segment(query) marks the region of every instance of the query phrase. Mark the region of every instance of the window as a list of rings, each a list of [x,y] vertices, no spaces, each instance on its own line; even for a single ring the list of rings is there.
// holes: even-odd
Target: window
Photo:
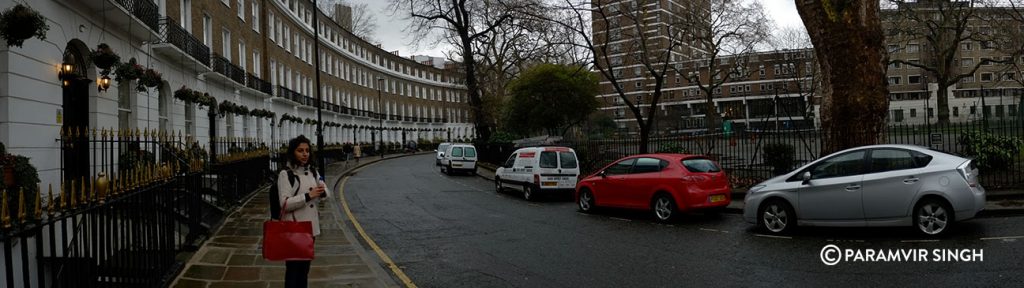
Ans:
[[[477,157],[476,151],[474,147],[467,147],[465,148],[464,149],[465,153],[465,157]]]
[[[693,158],[689,159],[682,160],[683,166],[690,172],[698,173],[715,172],[720,172],[721,170],[714,162],[708,159],[700,158]]]
[[[252,71],[254,72],[253,74],[258,77],[262,77],[261,72],[261,62],[260,55],[261,55],[259,51],[254,51],[253,54],[253,60],[252,58],[253,66]]]
[[[890,171],[910,169],[922,167],[931,160],[931,156],[923,155],[915,158],[910,151],[906,150],[888,149],[878,149],[871,152],[867,173],[878,173]]]
[[[974,65],[974,59],[972,58],[962,58],[961,61],[961,66],[964,67],[970,67]]]
[[[1015,80],[1015,73],[1011,72],[1005,72],[1003,75],[1002,81],[1003,80],[1007,81],[1011,81]]]
[[[836,156],[821,162],[811,167],[809,170],[812,179],[817,179],[839,177],[849,176],[861,174],[863,170],[863,160],[865,155],[865,151],[855,151]]]
[[[958,117],[959,115],[959,107],[954,107],[956,106],[952,107],[952,113],[953,117]]]
[[[204,13],[203,16],[203,41],[207,48],[212,46],[212,19],[208,14]]]
[[[508,168],[509,168],[513,167],[514,163],[518,156],[518,154],[512,154],[504,163],[503,167]]]
[[[230,60],[231,58],[231,54],[232,48],[230,42],[231,37],[231,33],[227,28],[223,28],[222,35],[222,56],[226,59]]]
[[[908,44],[906,47],[906,52],[909,53],[915,53],[919,52],[919,45],[917,44]]]
[[[970,115],[975,115],[977,111],[977,106],[971,106],[970,109]]]
[[[915,118],[917,113],[917,110],[912,108],[911,110],[910,108],[910,116],[911,118]]]
[[[539,164],[540,168],[558,168],[558,164],[557,153],[553,151],[544,151],[540,153]]]
[[[899,50],[899,46],[894,44],[889,44],[891,45],[887,45],[887,49],[888,53],[897,53]]]
[[[965,42],[961,44],[961,46],[962,50],[966,51],[970,51],[973,50],[973,43],[969,42]]]
[[[927,117],[930,118],[934,118],[934,113],[933,113],[934,108],[927,108]]]
[[[192,5],[191,4],[191,0],[183,0],[179,3],[181,3],[181,8],[180,10],[181,14],[179,19],[181,22],[181,27],[190,33],[192,33],[192,27],[191,9]]]
[[[921,83],[921,77],[917,75],[911,75],[913,76],[908,76],[908,83],[911,84],[917,84]]]
[[[246,49],[246,45],[243,41],[243,39],[240,39],[238,48],[239,52],[238,53],[239,57],[238,62],[243,71],[247,68],[247,64],[246,57],[247,56]]]
[[[160,89],[158,96],[158,103],[159,127],[160,131],[170,131],[170,108],[172,104],[170,93],[169,93],[165,86],[164,89]]]
[[[564,169],[569,169],[578,168],[577,158],[575,153],[567,151],[559,152],[560,167]]]
[[[981,73],[981,81],[984,82],[991,82],[993,77],[993,74],[991,73]]]
[[[253,30],[257,32],[258,33],[260,32],[259,9],[259,2],[254,0],[252,3],[251,15],[252,19],[252,24]]]
[[[244,17],[245,13],[245,9],[244,0],[236,0],[237,6],[237,15],[239,19],[243,22],[245,21]]]
[[[185,108],[185,137],[191,137],[195,136],[195,116],[196,104],[192,103],[186,103]]]
[[[899,110],[893,110],[893,121],[896,122],[903,122],[904,118],[903,110],[901,109],[897,109]]]
[[[1017,116],[1018,108],[1019,107],[1015,104],[1012,104],[1008,105],[1008,116],[1013,117]]]
[[[453,157],[463,157],[463,148],[461,147],[454,147],[452,148],[451,149],[450,156]]]
[[[889,64],[889,69],[900,69],[902,65],[901,64],[900,62],[893,62]]]
[[[606,175],[613,175],[628,174],[630,171],[636,159],[629,159],[621,161],[609,167],[604,171]]]
[[[891,85],[899,85],[901,77],[897,76],[893,77],[888,77],[888,84]]]
[[[663,161],[658,159],[652,158],[637,158],[633,168],[630,174],[657,172],[661,171],[662,167],[661,162]]]

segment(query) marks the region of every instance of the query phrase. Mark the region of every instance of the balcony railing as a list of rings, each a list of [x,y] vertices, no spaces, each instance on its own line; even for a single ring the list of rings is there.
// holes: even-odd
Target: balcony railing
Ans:
[[[151,0],[116,0],[117,3],[121,5],[135,17],[139,19],[154,31],[159,31],[160,29],[159,7]]]
[[[200,41],[183,28],[175,21],[170,18],[166,17],[160,20],[160,31],[163,41],[171,44],[177,47],[186,54],[207,66],[210,66],[210,49]]]
[[[277,96],[297,103],[304,104],[304,100],[305,96],[299,93],[281,86],[277,86]]]
[[[237,66],[233,64],[227,59],[219,55],[214,55],[212,58],[212,67],[214,71],[223,75],[231,79],[239,84],[245,84],[245,74],[244,70]]]
[[[260,91],[269,95],[273,93],[273,85],[251,73],[246,73],[246,86],[253,89]]]

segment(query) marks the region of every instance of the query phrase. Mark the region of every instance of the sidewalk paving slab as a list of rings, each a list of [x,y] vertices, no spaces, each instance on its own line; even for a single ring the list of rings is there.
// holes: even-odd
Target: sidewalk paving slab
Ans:
[[[171,286],[184,288],[201,287],[205,288],[224,287],[283,287],[285,268],[284,262],[271,262],[263,259],[261,250],[263,221],[269,220],[268,187],[263,187],[245,201],[242,207],[231,213],[219,228],[190,258]],[[315,250],[316,257],[311,264],[309,276],[309,287],[400,287],[388,272],[384,270],[379,258],[367,250],[346,223],[350,221],[342,211],[338,198],[338,185],[342,177],[361,167],[382,160],[378,157],[365,157],[358,163],[354,160],[337,162],[329,165],[325,174],[328,184],[332,186],[330,201],[321,202],[319,206],[322,232],[316,241]],[[388,159],[420,154],[401,154],[384,157]]]

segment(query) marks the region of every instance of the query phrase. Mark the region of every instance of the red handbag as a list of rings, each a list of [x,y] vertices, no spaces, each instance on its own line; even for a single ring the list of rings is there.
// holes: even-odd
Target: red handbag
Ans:
[[[312,221],[297,221],[269,220],[264,222],[264,228],[262,250],[263,258],[270,261],[314,260],[314,243]],[[282,214],[287,213],[286,204],[282,208]],[[283,214],[280,219],[286,219]]]

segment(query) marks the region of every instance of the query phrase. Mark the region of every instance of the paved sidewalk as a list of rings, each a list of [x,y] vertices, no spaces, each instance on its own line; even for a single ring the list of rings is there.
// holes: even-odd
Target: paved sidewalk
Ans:
[[[284,287],[285,262],[268,262],[261,257],[262,224],[269,218],[268,189],[263,188],[244,203],[242,207],[230,215],[219,229],[192,257],[170,287]],[[348,226],[341,224],[348,219],[334,202],[323,201],[319,205],[322,234],[316,240],[315,252],[316,258],[312,263],[309,275],[310,287],[399,287],[387,272],[382,269],[378,258],[362,246]],[[358,166],[355,161],[335,163],[329,166],[325,174],[328,185],[335,185],[343,174],[351,170],[380,160],[379,157],[362,158]],[[330,200],[337,201],[337,187],[332,187]]]

